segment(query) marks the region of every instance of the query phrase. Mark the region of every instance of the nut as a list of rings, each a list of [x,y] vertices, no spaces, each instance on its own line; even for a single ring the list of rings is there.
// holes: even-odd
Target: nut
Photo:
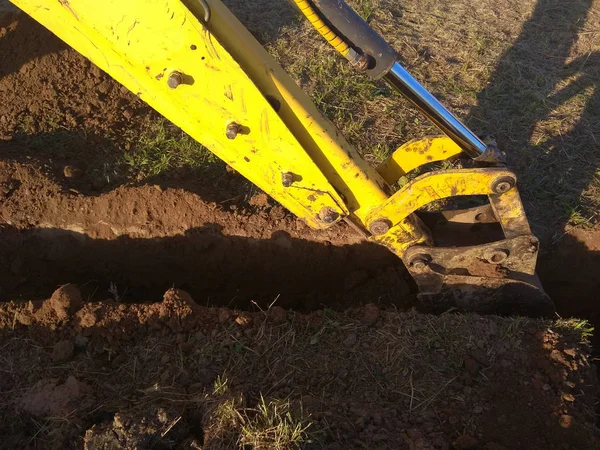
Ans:
[[[486,255],[487,262],[494,264],[499,264],[503,263],[507,259],[509,255],[509,251],[504,249],[495,249],[491,251]]]
[[[232,122],[227,125],[226,130],[226,137],[231,140],[235,139],[236,138],[238,134],[242,129],[241,125],[235,122]]]
[[[293,184],[294,180],[294,174],[290,172],[283,172],[282,175],[282,185],[285,187],[289,187]]]
[[[340,217],[339,213],[334,210],[330,207],[325,206],[320,210],[319,215],[319,219],[323,222],[327,224],[330,224],[334,222]]]
[[[374,236],[378,236],[384,234],[388,232],[392,225],[390,221],[386,219],[380,219],[373,221],[369,226],[369,230]]]
[[[419,254],[412,258],[409,263],[409,267],[414,270],[421,271],[425,269],[429,264],[430,256],[425,254]]]
[[[497,194],[502,194],[507,192],[513,188],[517,182],[513,177],[505,176],[499,178],[495,180],[492,186],[492,191]]]
[[[176,71],[172,71],[169,75],[167,79],[167,83],[170,88],[172,89],[176,89],[179,85],[183,83],[183,76],[180,72]]]

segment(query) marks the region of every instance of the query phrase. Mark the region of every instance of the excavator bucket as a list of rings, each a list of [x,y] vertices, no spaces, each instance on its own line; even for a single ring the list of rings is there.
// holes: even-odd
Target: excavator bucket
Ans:
[[[519,312],[532,315],[552,314],[553,306],[534,275],[539,242],[532,234],[517,190],[515,173],[506,168],[494,143],[485,142],[465,126],[399,64],[395,50],[341,0],[293,0],[317,31],[354,67],[375,79],[384,79],[407,98],[446,135],[407,142],[377,168],[369,165],[225,6],[220,0],[68,0],[12,0],[14,3],[255,184],[315,229],[326,229],[345,219],[367,238],[390,249],[402,259],[419,287],[421,301],[432,311],[453,307],[484,312]],[[459,210],[447,207],[457,198],[486,199],[487,204]],[[463,158],[464,162],[458,169],[429,170],[432,163]],[[411,181],[397,188],[399,180],[407,178]]]

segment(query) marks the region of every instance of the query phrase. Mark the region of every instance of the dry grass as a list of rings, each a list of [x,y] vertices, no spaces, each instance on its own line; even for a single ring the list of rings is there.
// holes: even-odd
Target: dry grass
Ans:
[[[379,311],[376,324],[365,325],[363,308],[340,313],[325,310],[306,316],[289,312],[286,321],[278,325],[266,319],[270,313],[239,313],[244,320],[219,321],[221,310],[196,307],[199,320],[192,322],[182,311],[163,317],[164,308],[154,305],[132,305],[104,302],[97,323],[80,331],[68,325],[59,330],[19,327],[14,318],[24,305],[7,304],[2,307],[1,360],[0,433],[13,439],[6,444],[26,442],[36,448],[65,448],[89,430],[94,439],[112,439],[116,431],[133,449],[143,439],[171,448],[185,440],[194,440],[206,450],[323,448],[329,441],[350,449],[357,443],[400,442],[409,428],[425,429],[429,439],[448,442],[447,419],[451,416],[461,424],[461,433],[474,433],[486,416],[473,417],[473,410],[489,410],[495,424],[495,414],[514,414],[495,403],[507,388],[497,382],[510,374],[513,387],[537,396],[528,386],[539,369],[535,361],[551,358],[565,349],[577,355],[575,362],[565,362],[570,377],[587,377],[590,328],[583,320],[548,321],[455,314],[451,312],[436,317],[413,312]],[[90,391],[59,411],[48,414],[31,413],[23,399],[40,380],[54,380],[61,385],[69,376],[88,386]],[[66,362],[54,362],[51,356],[54,342],[67,337],[76,342],[76,354]],[[564,387],[557,381],[557,394],[537,398],[537,414],[549,414],[557,408],[566,408],[560,396]],[[552,337],[547,347],[532,339],[539,331]],[[476,358],[480,367],[475,373],[466,368],[465,358]],[[590,408],[591,398],[574,405],[581,409]]]

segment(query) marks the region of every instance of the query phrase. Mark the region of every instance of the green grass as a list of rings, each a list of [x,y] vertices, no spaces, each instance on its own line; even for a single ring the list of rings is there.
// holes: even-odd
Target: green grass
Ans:
[[[594,327],[587,320],[578,318],[571,318],[567,319],[560,319],[556,321],[556,327],[560,329],[566,329],[571,330],[575,332],[579,335],[580,342],[585,343],[589,343],[594,333]]]
[[[138,141],[133,143],[131,150],[124,153],[123,158],[124,164],[128,166],[130,171],[138,180],[159,175],[169,170],[184,167],[200,170],[212,163],[219,161],[217,157],[188,135],[177,128],[164,119],[156,119],[149,122],[141,133]]]

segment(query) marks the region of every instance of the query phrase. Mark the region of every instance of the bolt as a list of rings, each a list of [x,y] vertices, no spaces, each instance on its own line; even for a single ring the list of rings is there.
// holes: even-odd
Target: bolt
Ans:
[[[488,258],[487,256],[488,262],[495,264],[499,264],[503,262],[508,258],[509,254],[508,250],[500,249],[496,249],[489,253]]]
[[[391,227],[391,223],[386,219],[379,219],[372,222],[369,226],[369,231],[375,236],[383,235],[384,234],[388,232]]]
[[[180,72],[174,71],[169,74],[169,75],[167,79],[167,83],[170,88],[172,89],[176,89],[179,85],[183,83],[183,76]]]
[[[413,270],[421,271],[425,269],[429,264],[429,255],[423,254],[421,254],[416,256],[412,259],[411,260],[409,264],[410,268],[415,269]]]
[[[231,140],[235,139],[242,128],[239,124],[235,122],[232,122],[226,126],[226,137]]]
[[[282,175],[282,185],[285,187],[289,187],[293,184],[294,180],[294,174],[290,172],[283,172]]]
[[[325,206],[320,210],[319,215],[319,219],[323,222],[327,224],[330,224],[336,221],[339,217],[339,213],[334,210],[330,207]]]
[[[505,176],[507,177],[502,177],[498,179],[493,183],[492,188],[493,192],[497,194],[502,194],[507,192],[513,188],[516,184],[516,180],[512,177]]]
[[[366,71],[370,67],[372,62],[372,58],[371,56],[366,54],[361,54],[358,58],[355,64],[355,67],[360,71]]]

